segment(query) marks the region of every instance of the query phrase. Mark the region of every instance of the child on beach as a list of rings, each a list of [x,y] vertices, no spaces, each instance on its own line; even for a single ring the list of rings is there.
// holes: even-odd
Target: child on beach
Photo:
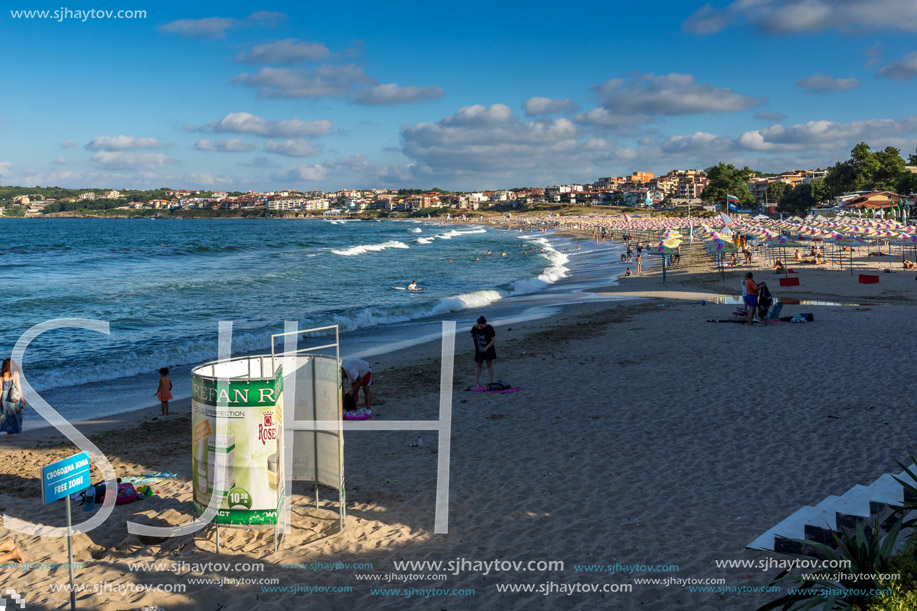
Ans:
[[[156,395],[159,399],[161,403],[161,415],[168,415],[169,401],[173,398],[171,393],[172,387],[172,383],[169,377],[169,369],[165,367],[159,370],[160,378],[158,389]]]

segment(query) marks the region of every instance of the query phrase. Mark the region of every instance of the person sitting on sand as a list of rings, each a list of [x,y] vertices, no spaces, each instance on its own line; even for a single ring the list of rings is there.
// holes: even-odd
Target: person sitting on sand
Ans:
[[[21,552],[12,539],[9,539],[0,545],[0,563],[12,562],[25,563],[26,561]]]
[[[794,257],[794,261],[802,261],[803,259],[798,248],[795,251]]]
[[[784,273],[785,269],[784,265],[779,258],[776,258],[775,263],[773,267],[773,270],[777,273]]]
[[[909,260],[905,259],[902,263],[904,269],[908,270],[917,269],[917,263],[915,263]]]
[[[631,269],[628,267],[626,270],[626,272],[620,276],[619,277],[619,278],[623,278],[632,276],[633,275]]]

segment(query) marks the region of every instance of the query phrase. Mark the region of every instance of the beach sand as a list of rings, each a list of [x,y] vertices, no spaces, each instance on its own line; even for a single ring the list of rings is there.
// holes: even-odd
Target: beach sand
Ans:
[[[779,287],[774,273],[751,267],[776,296],[855,305],[786,305],[783,315],[812,311],[815,323],[754,326],[706,322],[732,318],[732,305],[714,303],[718,296],[736,296],[744,267],[728,270],[724,281],[701,255],[688,250],[663,286],[659,266],[596,292],[644,297],[638,301],[579,304],[553,318],[508,327],[497,324],[497,376],[523,388],[519,393],[491,394],[462,391],[474,380],[468,329],[458,329],[454,385],[448,534],[433,534],[437,453],[436,432],[347,432],[345,446],[348,515],[343,533],[337,533],[336,495],[324,491],[321,510],[314,509],[311,486],[294,484],[294,528],[274,554],[271,532],[221,529],[221,554],[216,554],[213,528],[151,547],[126,532],[125,519],[176,525],[191,521],[191,434],[188,401],[175,403],[172,416],[158,417],[158,407],[83,426],[123,476],[170,470],[182,475],[154,486],[159,496],[116,508],[104,526],[74,539],[77,584],[187,586],[186,592],[78,593],[77,608],[119,610],[154,605],[167,609],[334,609],[754,609],[776,594],[691,592],[686,586],[636,583],[642,578],[721,579],[732,588],[763,585],[778,572],[717,567],[716,561],[767,557],[744,546],[798,508],[895,470],[913,448],[913,315],[917,286],[911,273],[880,274],[880,284],[861,285],[847,272],[800,267],[800,287]],[[377,412],[382,420],[436,419],[439,405],[439,343],[432,343],[372,359]],[[63,504],[40,505],[38,468],[75,451],[46,429],[0,443],[0,511],[57,526],[65,524]],[[65,608],[69,595],[50,590],[67,582],[67,570],[2,569],[2,585],[23,594],[28,610]],[[471,561],[564,561],[564,570],[464,570],[440,580],[429,578],[440,571],[395,569],[398,561],[447,561],[461,558]],[[627,584],[629,593],[500,593],[498,584],[564,585]],[[265,563],[263,571],[131,571],[129,563]],[[14,535],[29,562],[67,562],[65,540]],[[188,579],[219,578],[278,579],[280,586],[352,588],[342,592],[291,593],[263,592],[261,584],[191,584]],[[370,588],[473,588],[474,596],[374,595]],[[576,570],[573,565],[678,565],[670,572]],[[372,569],[281,568],[280,563],[371,563]],[[357,578],[394,573],[420,574],[413,582]],[[0,527],[0,542],[11,534]],[[75,522],[86,515],[76,507]]]

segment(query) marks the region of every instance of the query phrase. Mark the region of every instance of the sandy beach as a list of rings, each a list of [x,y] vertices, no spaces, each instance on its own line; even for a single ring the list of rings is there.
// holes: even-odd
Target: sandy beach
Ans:
[[[104,526],[74,539],[75,581],[88,589],[76,595],[78,609],[123,610],[142,608],[228,610],[260,607],[332,609],[753,609],[776,595],[744,592],[693,592],[687,586],[639,583],[645,578],[717,579],[734,588],[763,585],[778,572],[718,567],[716,561],[764,558],[744,546],[798,508],[893,470],[912,448],[913,395],[907,382],[912,362],[914,300],[917,290],[912,272],[882,273],[879,284],[860,284],[850,272],[798,265],[799,287],[779,287],[776,274],[759,265],[714,271],[704,255],[686,249],[681,265],[669,272],[663,285],[659,265],[597,293],[641,299],[573,305],[552,319],[497,326],[497,376],[523,388],[510,394],[466,392],[474,377],[468,329],[458,329],[453,400],[449,534],[433,534],[437,448],[435,432],[347,432],[345,450],[348,495],[345,528],[338,534],[333,494],[324,491],[320,510],[313,507],[311,486],[293,485],[294,528],[274,554],[270,531],[221,530],[221,553],[216,553],[213,528],[148,547],[126,531],[125,520],[175,525],[192,520],[190,402],[177,400],[167,418],[156,407],[78,426],[108,455],[120,477],[169,470],[181,476],[155,483],[156,496],[116,508]],[[376,417],[385,420],[436,419],[439,405],[440,344],[434,342],[373,359]],[[0,443],[0,510],[6,514],[58,526],[65,524],[62,503],[40,504],[38,468],[76,451],[57,434],[43,428]],[[776,298],[802,301],[785,305],[783,315],[814,313],[815,323],[753,326],[707,322],[731,319],[734,306],[716,301],[737,296],[740,277],[750,269],[767,282]],[[64,609],[69,595],[52,589],[68,582],[65,568],[3,568],[2,584],[24,595],[28,609]],[[460,561],[563,562],[545,570],[435,570],[395,566],[402,561]],[[29,562],[66,563],[65,540],[14,535],[0,526],[0,543],[12,536]],[[564,593],[556,588],[578,584],[630,591]],[[266,592],[264,578],[272,585],[328,590]],[[536,584],[534,593],[500,591],[516,584]],[[132,570],[132,565],[158,562],[157,570]],[[130,586],[151,585],[152,591],[112,591]],[[632,570],[580,565],[644,565]],[[207,563],[231,563],[230,571],[200,566]],[[429,595],[430,588],[467,592]],[[398,588],[415,592],[372,592]],[[86,515],[76,507],[74,521]]]

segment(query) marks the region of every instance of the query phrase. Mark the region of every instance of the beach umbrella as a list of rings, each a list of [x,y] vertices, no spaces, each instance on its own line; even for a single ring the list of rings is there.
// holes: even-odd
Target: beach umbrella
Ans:
[[[853,248],[868,245],[865,241],[859,238],[850,236],[846,236],[834,241],[834,245],[848,246],[850,249],[850,272],[853,276],[852,258]]]
[[[661,242],[648,249],[649,254],[662,255],[663,283],[666,283],[667,261],[667,257],[674,254],[680,254],[677,243],[675,246],[666,245],[665,242]]]

